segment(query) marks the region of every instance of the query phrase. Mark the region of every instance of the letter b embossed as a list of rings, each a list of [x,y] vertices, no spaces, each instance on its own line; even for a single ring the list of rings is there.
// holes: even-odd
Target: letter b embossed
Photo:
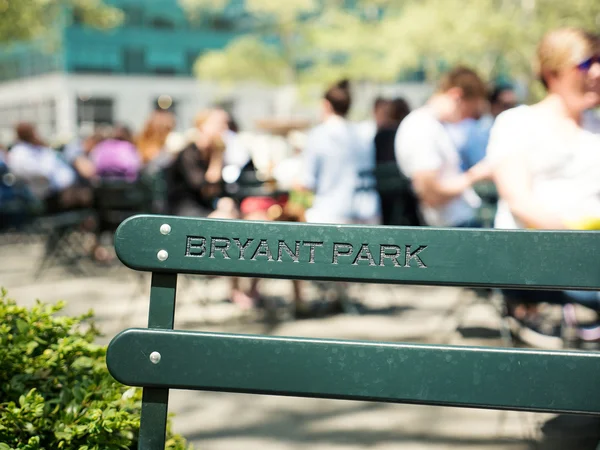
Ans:
[[[185,256],[190,257],[201,258],[205,256],[206,252],[206,240],[204,237],[194,236],[187,236],[186,243],[186,251]]]

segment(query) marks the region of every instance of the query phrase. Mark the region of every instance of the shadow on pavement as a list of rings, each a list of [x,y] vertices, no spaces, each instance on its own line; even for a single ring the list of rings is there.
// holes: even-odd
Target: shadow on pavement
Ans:
[[[366,423],[362,426],[339,429],[319,429],[319,423],[342,416],[365,412],[374,412],[386,406],[376,403],[364,403],[350,407],[342,407],[327,411],[281,411],[263,418],[260,422],[239,426],[229,423],[222,428],[186,434],[186,438],[192,442],[199,442],[223,439],[241,442],[258,438],[285,443],[307,443],[339,445],[363,445],[367,447],[389,443],[401,445],[408,442],[418,442],[423,445],[428,444],[440,444],[457,448],[492,448],[522,450],[535,448],[533,442],[499,437],[482,436],[478,437],[454,436],[450,434],[436,434],[432,432],[412,431],[404,427],[399,427],[395,430],[387,430],[377,429]],[[435,417],[430,417],[432,430],[436,427]]]
[[[497,340],[501,338],[501,335],[498,329],[496,329],[485,327],[459,327],[457,330],[461,337],[467,339],[493,339]]]
[[[599,448],[600,442],[600,418],[596,417],[565,415],[560,415],[544,423],[541,429],[542,437],[541,441],[536,447],[536,449],[543,450],[561,450],[565,449],[588,450],[595,450]]]

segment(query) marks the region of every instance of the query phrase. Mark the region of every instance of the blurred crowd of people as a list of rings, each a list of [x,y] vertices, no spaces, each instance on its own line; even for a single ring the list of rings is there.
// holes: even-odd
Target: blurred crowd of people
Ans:
[[[598,36],[570,27],[549,32],[540,43],[534,60],[537,75],[546,92],[545,98],[534,106],[520,105],[516,89],[509,84],[489,85],[474,70],[460,65],[442,75],[434,94],[423,106],[411,111],[405,99],[376,98],[370,119],[357,123],[348,119],[352,106],[352,87],[346,79],[329,88],[322,97],[320,123],[306,134],[295,132],[290,135],[292,154],[268,175],[286,187],[283,195],[250,195],[242,199],[230,198],[225,185],[237,182],[246,174],[256,172],[250,150],[246,147],[230,114],[218,108],[199,113],[193,128],[182,135],[174,133],[175,121],[171,112],[156,110],[137,136],[123,126],[101,130],[70,144],[60,154],[43,144],[31,123],[16,126],[16,143],[0,160],[17,176],[27,179],[51,212],[90,206],[93,202],[93,187],[99,180],[118,179],[134,182],[142,173],[162,176],[167,189],[161,212],[182,216],[304,221],[316,223],[355,224],[394,224],[391,209],[400,200],[405,204],[405,224],[447,227],[481,227],[476,213],[482,202],[472,187],[483,181],[494,181],[500,197],[495,227],[507,229],[587,229],[596,227],[600,214],[600,121],[593,111],[600,106],[600,46]],[[536,305],[541,301],[570,305],[577,302],[600,311],[600,300],[597,293],[572,293],[538,294],[506,290],[511,316],[534,335],[549,339],[543,344],[556,344],[556,333],[543,328],[547,324]],[[398,176],[408,179],[411,187],[396,196],[377,192],[377,168],[387,164],[396,167]],[[257,298],[256,283],[240,302],[251,305]]]
[[[432,226],[479,227],[474,211],[481,202],[472,187],[481,180],[493,180],[500,197],[494,227],[502,229],[573,230],[600,229],[600,119],[595,111],[600,105],[600,37],[580,29],[566,28],[548,32],[539,43],[534,62],[538,79],[546,91],[545,98],[533,105],[517,105],[514,93],[509,87],[496,87],[486,103],[487,87],[474,71],[463,67],[455,68],[443,77],[436,92],[426,105],[412,112],[403,121],[395,137],[395,153],[399,167],[410,178],[426,223]],[[577,329],[579,339],[600,340],[600,329],[597,318],[588,328],[577,323],[573,305],[580,304],[594,311],[600,311],[600,292],[559,292],[504,290],[504,294],[511,322],[520,338],[531,345],[556,349],[563,345],[561,330],[565,323]],[[540,307],[540,303],[561,305],[563,309],[562,323],[554,321]],[[484,104],[488,113],[481,117]]]

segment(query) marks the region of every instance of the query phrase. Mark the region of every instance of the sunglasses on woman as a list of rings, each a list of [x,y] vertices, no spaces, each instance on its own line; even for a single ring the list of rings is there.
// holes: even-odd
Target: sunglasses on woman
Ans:
[[[590,70],[592,66],[596,63],[600,63],[600,55],[596,55],[589,58],[585,60],[576,66],[581,70],[585,70],[584,71]]]

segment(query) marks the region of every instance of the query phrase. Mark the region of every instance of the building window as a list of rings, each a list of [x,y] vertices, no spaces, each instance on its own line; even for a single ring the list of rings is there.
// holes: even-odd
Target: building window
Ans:
[[[44,99],[42,100],[34,100],[21,103],[6,105],[0,108],[0,134],[11,134],[15,125],[20,122],[29,122],[34,124],[38,129],[44,138],[48,138],[54,135],[57,129],[56,116],[56,103],[55,99]]]
[[[114,100],[111,98],[103,98],[97,97],[87,98],[79,97],[77,100],[77,122],[79,126],[86,123],[101,124],[105,124],[112,125],[114,121]]]
[[[194,74],[194,67],[196,62],[201,55],[203,51],[188,51],[186,56],[187,60],[186,63],[187,69],[187,73],[190,74]]]
[[[81,65],[74,65],[72,70],[74,73],[89,74],[111,74],[115,72],[112,67],[93,67]]]
[[[37,112],[38,108],[37,105],[30,103],[24,103],[20,105],[19,104],[18,119],[21,122],[25,122],[36,123],[38,118],[37,117]]]
[[[213,30],[218,31],[232,31],[236,30],[236,25],[235,21],[229,18],[221,16],[214,16],[209,19],[208,27]]]
[[[167,18],[163,17],[156,17],[150,20],[150,25],[152,28],[166,30],[172,30],[176,28],[176,27],[175,23],[171,20]]]
[[[156,67],[153,69],[153,73],[157,75],[170,76],[175,75],[177,74],[177,70],[175,68],[171,67]]]
[[[123,8],[126,18],[126,25],[134,27],[140,27],[144,25],[144,9],[137,7],[130,7],[128,8]]]
[[[123,65],[126,73],[133,73],[138,74],[146,72],[146,62],[145,53],[144,49],[125,49],[123,53]]]

